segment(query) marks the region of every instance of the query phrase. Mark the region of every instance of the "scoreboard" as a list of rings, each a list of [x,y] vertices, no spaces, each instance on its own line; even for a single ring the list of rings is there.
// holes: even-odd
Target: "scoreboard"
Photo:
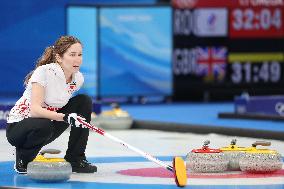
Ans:
[[[283,18],[282,9],[279,7],[255,7],[241,8],[237,7],[230,10],[230,37],[234,38],[241,37],[251,38],[252,37],[269,38],[267,37],[276,38],[283,37],[283,26],[282,22]]]
[[[173,15],[173,62],[174,84],[174,98],[177,100],[192,100],[196,99],[205,100],[219,100],[232,99],[233,96],[246,92],[252,95],[277,94],[284,94],[284,22],[284,0],[232,0],[228,1],[212,0],[173,0],[172,4],[174,8]]]

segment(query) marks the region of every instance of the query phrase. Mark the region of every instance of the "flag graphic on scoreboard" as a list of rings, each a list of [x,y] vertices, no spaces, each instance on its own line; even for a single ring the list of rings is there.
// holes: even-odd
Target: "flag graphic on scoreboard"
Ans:
[[[204,78],[205,81],[211,81],[213,80],[218,81],[222,81],[225,77],[226,72],[227,52],[227,48],[223,46],[221,47],[217,47],[214,46],[210,47],[196,47],[195,49],[197,68],[195,74]]]

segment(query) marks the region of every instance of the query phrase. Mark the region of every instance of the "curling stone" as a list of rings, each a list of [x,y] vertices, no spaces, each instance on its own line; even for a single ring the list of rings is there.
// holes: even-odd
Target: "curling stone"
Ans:
[[[237,140],[235,139],[234,138],[231,142],[231,144],[229,146],[220,148],[223,152],[223,153],[227,155],[229,160],[228,169],[229,170],[235,171],[240,170],[239,161],[241,156],[244,155],[244,154],[247,149],[248,148],[242,147],[240,147],[236,145]]]
[[[131,128],[133,121],[132,117],[125,111],[123,111],[117,103],[113,103],[115,104],[112,104],[113,109],[109,111],[104,111],[99,115],[98,115],[94,121],[98,123],[99,126],[105,129],[127,129]]]
[[[59,158],[47,158],[43,156],[46,154],[59,154],[61,150],[50,149],[41,151],[39,155],[31,162],[27,165],[27,176],[31,179],[40,182],[61,182],[66,181],[69,179],[72,172],[72,168],[69,162],[65,161],[65,159]]]
[[[208,145],[210,144],[210,140],[206,140],[204,143],[203,147],[200,149],[194,149],[186,155],[186,168],[194,172],[200,172],[204,173],[213,172],[222,172],[226,170],[227,170],[228,165],[229,161],[228,157],[219,149],[210,149]]]
[[[269,142],[261,141],[257,141],[251,145],[253,146],[251,147],[247,150],[246,150],[244,155],[240,157],[239,165],[241,170],[247,172],[258,173],[273,172],[282,169],[282,160],[281,156],[277,151],[273,150],[265,149],[261,149],[257,148],[258,145],[265,146],[269,146],[272,144]]]

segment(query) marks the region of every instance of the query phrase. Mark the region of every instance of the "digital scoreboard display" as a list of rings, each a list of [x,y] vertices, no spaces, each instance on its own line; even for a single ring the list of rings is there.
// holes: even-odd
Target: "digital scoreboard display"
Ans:
[[[264,38],[279,38],[283,37],[283,8],[277,7],[254,7],[240,8],[236,7],[238,8],[233,8],[230,12],[230,37],[234,38],[238,37],[253,38],[257,37]]]
[[[172,3],[174,8],[173,15],[173,62],[174,84],[174,98],[182,100],[212,98],[220,99],[230,98],[243,92],[248,92],[253,95],[262,94],[284,94],[284,35],[284,1],[280,0],[233,0],[227,1],[209,0],[173,0]]]

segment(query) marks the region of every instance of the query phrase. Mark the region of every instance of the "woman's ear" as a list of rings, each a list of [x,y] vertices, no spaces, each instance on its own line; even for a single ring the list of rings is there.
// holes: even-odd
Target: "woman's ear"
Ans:
[[[60,54],[56,54],[55,56],[57,64],[58,63],[62,63],[62,60],[60,56],[58,55]]]

